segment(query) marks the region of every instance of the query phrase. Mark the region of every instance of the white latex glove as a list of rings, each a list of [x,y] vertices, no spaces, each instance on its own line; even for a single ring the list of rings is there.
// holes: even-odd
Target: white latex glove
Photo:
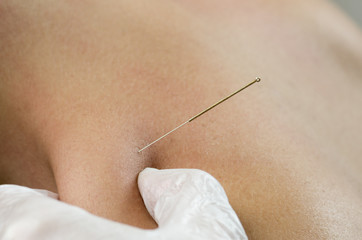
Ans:
[[[237,216],[230,205],[223,189],[216,179],[202,170],[188,169],[159,170],[148,168],[139,173],[138,185],[147,209],[159,226],[156,230],[145,230],[111,221],[95,216],[77,207],[58,201],[56,194],[43,190],[34,190],[29,188],[13,185],[0,185],[0,240],[62,240],[66,239],[87,240],[99,239],[114,240],[204,240],[215,240],[248,239]]]

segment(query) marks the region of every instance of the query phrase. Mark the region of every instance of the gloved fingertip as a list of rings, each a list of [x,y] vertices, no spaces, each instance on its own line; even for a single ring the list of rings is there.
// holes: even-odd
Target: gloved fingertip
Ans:
[[[164,170],[160,170],[153,168],[147,168],[141,172],[138,177],[138,186],[146,207],[148,211],[155,220],[155,206],[159,199],[166,194],[171,195],[179,191],[179,186],[185,181],[181,180],[186,177],[183,170],[177,169],[179,170],[172,169]]]
[[[155,172],[159,171],[159,170],[155,168],[148,167],[146,168],[139,173],[139,178],[140,176],[144,177],[142,176],[148,176],[146,175],[151,174]]]
[[[247,239],[245,232],[236,214],[230,205],[225,192],[220,183],[212,176],[206,172],[196,169],[172,169],[160,170],[147,168],[139,174],[138,181],[138,186],[146,207],[148,211],[161,229],[174,229],[182,225],[189,234],[197,236],[205,236],[201,239]]]
[[[149,213],[154,217],[154,213],[153,210],[158,198],[160,194],[160,192],[154,187],[158,185],[158,181],[156,174],[159,170],[154,168],[147,168],[145,169],[139,173],[138,178],[138,184],[139,190],[144,201],[146,207]]]
[[[199,195],[199,192],[194,192],[195,188],[190,183],[195,176],[199,176],[207,174],[199,170],[193,169],[168,169],[160,170],[152,168],[147,168],[141,172],[138,177],[138,186],[145,205],[148,211],[157,223],[160,219],[161,215],[165,213],[159,210],[169,201],[173,204],[178,204],[174,201],[182,196],[186,196],[185,201],[192,201],[193,196]],[[186,183],[190,187],[183,188]],[[162,203],[160,204],[156,207],[157,203]],[[180,191],[182,193],[180,196]]]

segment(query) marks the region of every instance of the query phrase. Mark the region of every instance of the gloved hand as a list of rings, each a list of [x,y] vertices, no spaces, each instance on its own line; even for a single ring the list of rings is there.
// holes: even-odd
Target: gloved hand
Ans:
[[[29,188],[13,185],[0,185],[0,240],[62,240],[66,239],[87,240],[97,239],[118,240],[214,240],[248,239],[238,218],[229,204],[227,197],[223,189],[216,179],[202,170],[188,169],[158,170],[147,168],[138,175],[138,186],[148,211],[159,225],[158,229],[152,230],[145,230],[107,220],[93,215],[80,208],[58,201],[56,194],[43,190],[34,190]]]

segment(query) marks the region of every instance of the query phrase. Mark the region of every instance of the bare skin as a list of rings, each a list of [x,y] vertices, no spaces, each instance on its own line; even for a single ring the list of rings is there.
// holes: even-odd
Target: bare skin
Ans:
[[[198,168],[209,172],[221,182],[250,239],[356,239],[362,235],[362,148],[361,119],[362,93],[362,36],[358,28],[327,1],[157,1],[111,1],[1,1],[0,6],[0,183],[10,183],[46,189],[59,193],[61,200],[76,205],[105,218],[145,228],[157,227],[144,207],[136,186],[136,175],[145,167],[168,168]],[[221,98],[253,80],[257,76],[262,77],[263,81],[148,149],[139,154],[137,150]]]

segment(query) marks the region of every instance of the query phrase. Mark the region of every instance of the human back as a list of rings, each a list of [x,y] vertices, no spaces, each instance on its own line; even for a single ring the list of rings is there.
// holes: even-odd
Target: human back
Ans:
[[[329,4],[322,1],[299,1],[291,3],[282,1],[188,2],[168,1],[144,2],[124,1],[95,2],[90,1],[78,3],[58,2],[51,6],[46,3],[37,2],[23,8],[11,2],[11,14],[5,14],[4,19],[16,19],[9,28],[2,20],[1,29],[11,32],[1,42],[1,48],[7,51],[1,62],[2,105],[9,120],[4,120],[0,126],[6,130],[1,141],[9,143],[1,156],[3,183],[14,183],[58,191],[62,200],[82,207],[95,214],[118,221],[144,227],[155,227],[142,204],[135,182],[138,172],[145,167],[170,168],[198,168],[209,172],[220,181],[251,239],[353,239],[361,234],[361,150],[360,121],[362,114],[358,108],[361,104],[362,49],[360,32]],[[141,153],[137,150],[228,94],[253,80],[257,76],[262,77],[262,82],[238,95]],[[20,141],[28,151],[21,151],[15,147]],[[38,175],[29,174],[28,163]],[[15,161],[8,162],[10,155]],[[19,124],[25,131],[19,131]],[[33,8],[38,11],[26,11]]]

